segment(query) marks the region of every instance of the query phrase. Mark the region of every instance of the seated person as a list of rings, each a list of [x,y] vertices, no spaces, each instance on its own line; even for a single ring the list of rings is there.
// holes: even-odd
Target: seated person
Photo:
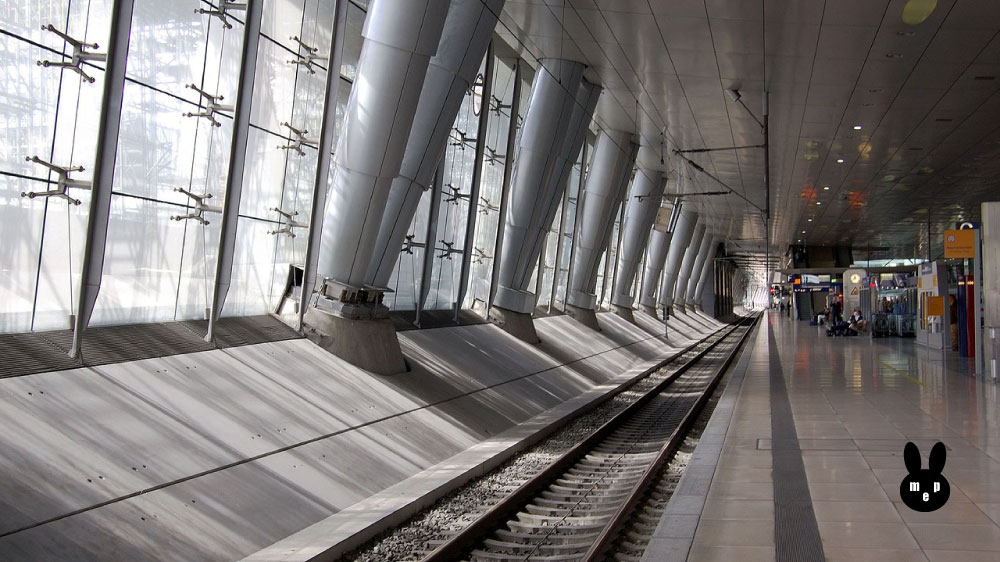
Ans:
[[[816,320],[817,325],[822,325],[825,323],[828,316],[830,314],[829,307],[826,307],[817,315]]]
[[[860,309],[855,309],[851,316],[849,320],[849,328],[856,332],[861,332],[865,331],[867,326],[867,322],[863,318]]]

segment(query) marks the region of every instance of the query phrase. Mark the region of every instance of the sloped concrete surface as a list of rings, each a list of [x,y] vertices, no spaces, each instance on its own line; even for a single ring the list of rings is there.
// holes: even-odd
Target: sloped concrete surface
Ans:
[[[542,344],[529,346],[489,324],[405,332],[398,337],[412,372],[388,377],[363,372],[305,340],[285,341],[0,380],[0,451],[0,560],[236,560],[353,507],[392,489],[397,496],[425,497],[426,489],[489,463],[490,459],[590,399],[672,355],[692,339],[662,336],[663,325],[638,312],[635,326],[611,314],[598,314],[603,332],[597,333],[564,316],[536,320]],[[376,521],[399,506],[384,504],[370,515]]]

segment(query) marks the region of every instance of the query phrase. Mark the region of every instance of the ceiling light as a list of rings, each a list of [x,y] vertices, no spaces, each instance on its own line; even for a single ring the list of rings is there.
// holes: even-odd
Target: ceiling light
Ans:
[[[835,161],[838,163],[843,163],[846,161],[842,158],[839,158]]]
[[[862,126],[860,125],[856,125],[852,128],[855,130],[862,130]]]
[[[908,0],[903,9],[902,14],[902,21],[909,25],[917,25],[925,21],[933,12],[937,5],[937,0]]]
[[[823,190],[830,190],[830,186],[825,186],[824,185]]]
[[[803,233],[801,234],[805,234],[807,232],[804,230],[800,232]]]
[[[816,205],[820,205],[823,203],[819,201],[818,202],[817,200]]]
[[[808,217],[807,222],[812,222],[813,220],[813,218],[809,218]]]

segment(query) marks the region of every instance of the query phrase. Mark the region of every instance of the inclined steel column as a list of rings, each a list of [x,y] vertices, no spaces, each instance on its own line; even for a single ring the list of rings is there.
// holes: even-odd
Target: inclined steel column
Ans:
[[[682,210],[676,224],[670,244],[660,288],[658,299],[659,303],[667,307],[671,307],[674,301],[673,296],[678,274],[682,264],[683,257],[692,239],[698,216],[692,211]]]
[[[631,309],[634,300],[631,293],[637,270],[647,243],[651,237],[650,233],[660,206],[665,184],[661,171],[639,168],[636,172],[627,203],[622,238],[618,255],[618,267],[614,293],[611,298],[611,304]]]
[[[543,222],[545,230],[549,229],[553,221],[563,194],[567,189],[568,181],[573,167],[584,143],[602,89],[583,78],[576,95],[576,104],[573,109],[566,135],[562,142],[555,165],[556,174],[554,174],[547,188],[547,199],[537,201],[546,212]],[[532,253],[540,253],[540,248],[537,252],[533,247]],[[545,239],[544,234],[540,240]]]
[[[488,127],[488,121],[495,61],[491,42],[486,55],[486,63],[482,93],[482,102],[479,119],[476,140],[476,144],[466,222],[466,228],[458,290],[454,307],[454,321],[458,321],[461,308],[468,290],[476,228],[480,188]]]
[[[73,325],[73,337],[69,357],[77,358],[80,353],[83,333],[89,325],[101,286],[107,238],[115,164],[117,151],[130,31],[134,4],[133,0],[115,0],[112,9],[102,100],[92,183],[80,289]]]
[[[342,64],[344,40],[346,25],[348,0],[336,0],[334,26],[330,44],[330,56],[327,73],[323,114],[321,131],[318,146],[318,158],[313,181],[312,203],[310,213],[309,232],[305,260],[303,266],[303,276],[297,321],[297,330],[302,332],[305,313],[315,285],[317,264],[322,236],[324,214],[326,203],[332,149],[335,140],[336,122],[336,103],[339,95],[340,69]]]
[[[430,60],[437,50],[448,11],[449,0],[379,0],[373,4],[366,18],[362,34],[364,39],[356,80],[349,99],[343,126],[335,154],[336,167],[326,207],[318,272],[339,285],[340,293],[330,296],[353,304],[360,300],[393,180],[399,173]],[[431,158],[428,165],[436,165],[436,159]]]
[[[517,313],[529,313],[533,307],[534,297],[527,289],[542,239],[549,227],[545,222],[549,210],[539,203],[553,199],[549,190],[555,188],[553,178],[561,172],[557,167],[559,154],[552,147],[562,146],[577,104],[574,100],[580,88],[584,64],[560,59],[544,59],[535,76],[530,95],[528,110],[523,123],[515,156],[509,205],[505,219],[505,234],[500,262],[499,286],[494,299],[494,306]]]
[[[489,299],[487,310],[492,307],[498,285],[499,265],[505,234],[505,219],[509,198],[513,167],[513,157],[515,150],[521,99],[522,81],[522,62],[519,58],[515,63],[514,81],[507,140],[505,150],[504,168],[500,203],[498,211],[499,215],[497,233],[491,267],[491,278]]]
[[[214,342],[216,325],[223,309],[231,283],[241,198],[244,185],[244,172],[251,114],[251,110],[261,25],[263,0],[255,0],[248,3],[241,60],[240,74],[235,103],[232,138],[225,198],[222,212],[219,253],[216,264],[215,280],[205,341]]]
[[[675,287],[674,294],[674,303],[683,309],[686,303],[687,290],[693,266],[701,247],[702,241],[705,236],[707,228],[703,223],[696,226],[696,227],[693,235],[685,250]]]
[[[448,145],[448,139],[464,97],[475,79],[487,50],[497,18],[506,0],[452,0],[436,52],[429,62],[398,175],[392,181],[365,282],[376,287],[387,286],[422,195],[431,185],[436,167]],[[484,87],[480,118],[489,114],[489,86],[488,82]],[[470,206],[475,207],[476,198],[471,198]]]
[[[654,227],[650,233],[648,242],[649,248],[646,264],[643,274],[642,288],[639,298],[639,305],[646,308],[647,312],[655,311],[657,302],[657,292],[661,275],[664,267],[672,236],[672,232],[660,230]]]
[[[569,273],[570,291],[566,303],[579,308],[594,310],[596,305],[595,291],[600,257],[607,248],[614,221],[614,215],[622,198],[622,193],[635,160],[636,146],[631,139],[631,133],[620,131],[602,131],[598,137],[594,157],[587,179],[582,201],[583,210],[580,224],[576,225],[579,236],[575,249],[576,257],[573,268]]]
[[[696,287],[700,279],[704,264],[712,245],[713,236],[709,233],[705,232],[690,272],[684,299],[686,306],[694,306],[696,295],[695,296]]]
[[[718,238],[713,237],[710,241],[710,245],[709,250],[703,264],[694,292],[695,306],[699,309],[704,308],[701,305],[703,301],[702,297],[705,286],[709,279],[710,275],[714,268],[714,260],[719,242]]]

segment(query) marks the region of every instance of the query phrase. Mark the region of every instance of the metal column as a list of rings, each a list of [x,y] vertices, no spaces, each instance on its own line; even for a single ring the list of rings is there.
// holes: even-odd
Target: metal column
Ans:
[[[526,290],[542,239],[548,228],[544,223],[547,211],[538,204],[540,200],[552,199],[545,196],[553,175],[558,174],[557,159],[551,147],[561,146],[569,127],[575,105],[574,100],[580,87],[584,64],[577,62],[558,59],[544,59],[535,76],[529,100],[528,110],[520,136],[515,157],[509,206],[505,218],[505,234],[499,268],[498,286],[494,302],[495,306],[518,313],[529,313],[533,307],[534,297]]]
[[[336,103],[339,95],[340,75],[343,54],[344,34],[346,27],[348,0],[336,0],[335,18],[330,47],[330,61],[328,65],[322,126],[318,147],[318,157],[314,180],[312,204],[310,212],[309,234],[303,271],[302,289],[300,295],[297,326],[297,331],[302,331],[304,315],[315,285],[318,254],[322,236],[324,214],[326,203],[331,157],[336,125]]]
[[[683,308],[686,304],[687,291],[693,266],[698,254],[701,249],[702,242],[707,228],[704,224],[699,224],[695,229],[695,231],[684,253],[680,269],[678,271],[678,277],[675,285],[674,296],[675,303]]]
[[[454,320],[458,322],[459,312],[468,289],[477,218],[480,187],[482,177],[483,159],[485,153],[490,100],[491,100],[494,69],[495,64],[493,46],[491,42],[487,51],[483,90],[482,95],[483,105],[480,112],[476,141],[475,158],[473,165],[469,203],[467,214],[465,238],[463,248],[462,265],[458,292],[454,308]]]
[[[618,269],[616,277],[615,290],[611,298],[611,304],[631,309],[633,302],[632,287],[641,258],[646,248],[660,205],[665,185],[661,171],[640,168],[636,171],[629,196],[625,206],[626,211],[623,227],[622,239],[618,255]]]
[[[364,287],[392,182],[399,173],[431,56],[437,51],[448,10],[448,0],[380,0],[371,5],[362,34],[365,38],[358,66],[356,85],[352,90],[335,156],[336,167],[326,207],[318,272],[336,284],[334,299],[349,304],[369,304]]]
[[[515,63],[514,89],[512,95],[511,110],[506,147],[501,199],[499,210],[498,229],[494,249],[491,274],[490,294],[487,310],[492,307],[497,288],[499,272],[499,264],[505,232],[505,218],[508,204],[514,159],[514,153],[516,145],[522,86],[522,70],[520,58]]]
[[[216,324],[221,314],[230,287],[243,182],[253,90],[262,15],[263,0],[248,1],[240,72],[233,121],[233,131],[225,199],[222,214],[219,252],[216,266],[214,287],[209,317],[208,330],[204,340],[214,342]]]
[[[594,310],[596,305],[595,291],[600,258],[607,248],[614,221],[614,216],[622,197],[622,192],[634,163],[637,146],[632,142],[630,133],[621,131],[602,131],[598,138],[595,154],[582,199],[582,216],[580,224],[575,225],[579,235],[575,249],[574,267],[569,272],[570,291],[566,303],[579,308]]]
[[[89,324],[101,286],[106,245],[116,156],[117,152],[128,48],[134,1],[130,0],[115,0],[112,9],[109,40],[96,152],[84,255],[82,266],[80,291],[73,329],[73,340],[69,355],[75,359],[80,355],[83,334]]]
[[[713,237],[710,233],[706,232],[703,237],[690,273],[685,296],[685,304],[688,306],[695,306],[697,297],[696,288],[701,278],[705,262],[713,244]]]
[[[505,0],[452,0],[436,52],[429,62],[398,175],[392,181],[385,208],[382,215],[371,261],[366,274],[366,283],[376,287],[387,287],[407,232],[411,224],[423,192],[430,186],[438,163],[443,158],[453,126],[465,96],[475,80]],[[492,55],[485,78],[480,121],[489,113]],[[474,207],[477,200],[474,196],[469,203]]]
[[[684,255],[690,243],[697,221],[697,215],[691,211],[683,210],[678,218],[669,247],[658,299],[662,305],[669,308],[673,305],[674,288]]]

